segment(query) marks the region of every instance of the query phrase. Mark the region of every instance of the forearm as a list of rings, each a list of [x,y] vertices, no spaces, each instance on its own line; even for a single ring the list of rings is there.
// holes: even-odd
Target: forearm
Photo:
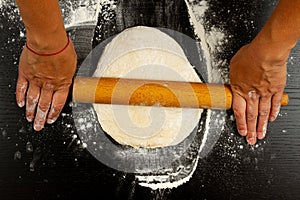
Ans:
[[[67,40],[66,34],[61,13],[59,5],[57,0],[16,0],[17,4],[19,8],[22,19],[26,29],[26,35],[27,43],[38,52],[43,53],[47,53],[54,52],[62,48],[66,44]]]
[[[258,55],[264,55],[264,59],[269,61],[276,62],[279,64],[286,61],[290,51],[296,44],[300,36],[300,0],[281,0],[278,4],[276,8],[271,16],[263,28],[257,36],[253,41],[251,45],[254,46],[255,51],[260,51],[255,53]]]

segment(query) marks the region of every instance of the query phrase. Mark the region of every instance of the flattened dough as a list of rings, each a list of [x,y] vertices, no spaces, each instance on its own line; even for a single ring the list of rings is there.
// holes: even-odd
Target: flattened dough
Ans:
[[[97,69],[94,74],[95,77],[115,77],[143,79],[162,80],[171,81],[187,81],[202,82],[186,57],[180,45],[172,38],[158,29],[142,26],[129,28],[117,35],[106,47],[98,63]],[[135,106],[93,104],[94,108],[97,114],[98,119],[102,129],[116,141],[121,144],[139,148],[149,148],[164,147],[177,144],[183,141],[194,129],[198,125],[202,111],[201,109],[178,108]]]

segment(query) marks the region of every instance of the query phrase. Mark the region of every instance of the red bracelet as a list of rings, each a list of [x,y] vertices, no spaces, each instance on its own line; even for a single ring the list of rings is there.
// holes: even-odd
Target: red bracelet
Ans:
[[[39,53],[35,51],[28,46],[27,41],[26,44],[26,48],[33,53],[39,56],[46,56],[44,57],[48,56],[52,56],[62,53],[68,46],[70,42],[69,36],[68,38],[67,36],[68,40],[66,46],[61,50],[60,51],[48,54],[45,54]]]

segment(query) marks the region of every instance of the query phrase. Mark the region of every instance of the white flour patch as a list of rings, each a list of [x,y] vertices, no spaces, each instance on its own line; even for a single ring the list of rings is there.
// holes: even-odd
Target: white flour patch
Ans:
[[[68,13],[64,15],[65,26],[67,28],[75,25],[89,23],[96,24],[97,20],[98,13],[99,7],[100,2],[104,0],[100,0],[90,1],[81,0],[76,4],[70,4]],[[62,8],[62,13],[64,14],[66,8]]]
[[[136,178],[140,181],[142,182],[138,184],[144,187],[148,187],[152,189],[152,190],[165,189],[170,188],[168,189],[176,188],[181,185],[189,181],[195,171],[196,170],[199,159],[196,159],[195,163],[193,164],[193,168],[189,175],[179,180],[173,182],[169,182],[167,181],[170,175],[169,174],[165,176],[136,176]],[[151,183],[154,181],[159,182],[157,183]]]
[[[222,77],[222,73],[219,69],[220,66],[228,65],[226,61],[218,60],[215,55],[223,50],[221,47],[228,41],[224,32],[224,31],[219,29],[214,26],[209,25],[207,29],[205,26],[205,19],[204,21],[205,14],[209,8],[207,1],[200,1],[200,2],[193,0],[185,0],[188,7],[188,11],[190,16],[190,23],[192,24],[195,33],[198,39],[199,46],[203,49],[204,56],[206,60],[208,76],[208,83],[222,83],[230,81],[227,77]]]
[[[64,15],[65,25],[66,28],[76,25],[81,24],[92,24],[96,25],[98,19],[98,15],[101,9],[102,12],[103,11],[102,7],[105,6],[110,6],[109,9],[115,9],[115,1],[113,0],[92,0],[88,1],[84,0],[79,0],[77,4],[70,4],[68,13]],[[101,13],[102,15],[107,17],[108,18],[111,16],[106,16],[108,13]],[[66,10],[62,9],[62,13],[66,12],[64,11]]]
[[[202,1],[195,5],[193,0],[185,0],[190,18],[190,22],[192,25],[194,29],[194,31],[197,37],[198,41],[204,52],[204,56],[206,60],[208,75],[208,80],[211,80],[212,73],[211,58],[210,54],[209,47],[206,41],[206,35],[205,30],[203,24],[203,19],[205,12],[208,8],[207,3],[206,1]]]
[[[210,31],[207,33],[206,34],[206,40],[210,49],[211,54],[213,55],[218,52],[221,51],[220,47],[224,44],[225,40],[224,42],[225,35],[222,31],[215,27],[212,27]]]

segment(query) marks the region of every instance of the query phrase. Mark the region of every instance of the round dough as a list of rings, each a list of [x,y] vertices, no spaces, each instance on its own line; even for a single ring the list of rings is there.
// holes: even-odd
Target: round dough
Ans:
[[[166,86],[168,81],[185,81],[202,82],[187,59],[180,45],[172,38],[158,29],[142,26],[128,28],[116,36],[106,47],[98,63],[97,69],[94,74],[95,77],[113,77],[142,79],[159,80],[166,80]],[[198,125],[202,111],[202,109],[177,108],[137,106],[93,104],[94,108],[97,114],[98,119],[102,129],[116,141],[121,144],[139,148],[149,148],[164,147],[178,144],[188,137],[193,130]]]

